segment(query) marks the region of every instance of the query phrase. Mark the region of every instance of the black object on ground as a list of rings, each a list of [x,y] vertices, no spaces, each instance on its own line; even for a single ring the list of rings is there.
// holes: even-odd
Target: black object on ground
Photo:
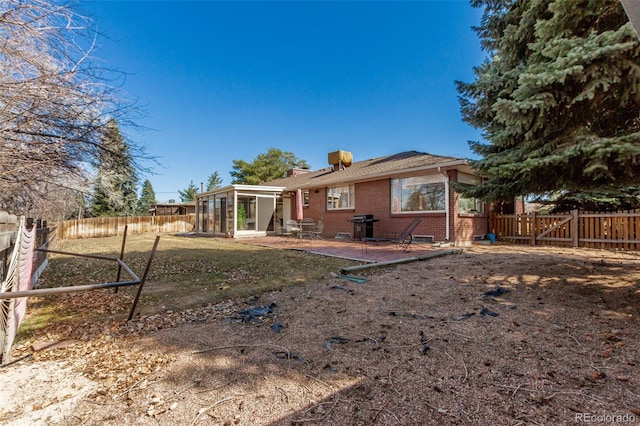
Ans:
[[[490,316],[495,317],[499,316],[499,313],[492,311],[485,307],[484,306],[479,314],[485,316],[486,315]]]
[[[254,322],[258,321],[262,317],[273,312],[273,308],[277,307],[275,302],[269,305],[259,306],[238,311],[237,313],[240,319],[245,323],[250,322]]]
[[[354,341],[358,343],[362,342],[366,342],[370,341],[374,343],[376,347],[377,348],[381,342],[383,342],[386,338],[388,336],[384,335],[381,335],[377,338],[367,337]]]
[[[476,312],[469,312],[471,313],[467,313],[463,314],[459,317],[454,320],[459,321],[467,319],[476,314],[474,313]]]
[[[337,374],[338,372],[338,370],[337,369],[332,367],[330,364],[327,364],[322,368],[332,374]]]
[[[421,352],[422,354],[426,354],[429,349],[430,351],[430,347],[428,343],[429,341],[424,334],[424,332],[422,331],[420,331],[420,342],[422,345]]]
[[[333,349],[330,344],[343,344],[348,343],[349,339],[339,336],[336,336],[329,338],[325,341],[323,345],[326,349],[333,350]]]
[[[508,292],[508,290],[499,286],[494,289],[495,290],[488,291],[484,293],[485,296],[494,297],[495,297],[499,296]]]
[[[348,280],[354,282],[358,284],[364,284],[367,280],[366,278],[362,277],[354,276],[350,275],[340,274],[333,272],[331,272],[330,275],[335,278],[338,278]]]
[[[274,355],[279,359],[293,359],[303,361],[305,360],[292,352],[282,351],[277,351],[279,352],[274,352]]]

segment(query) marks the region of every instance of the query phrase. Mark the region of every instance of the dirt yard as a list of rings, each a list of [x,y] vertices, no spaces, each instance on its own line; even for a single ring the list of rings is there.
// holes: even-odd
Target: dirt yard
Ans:
[[[640,254],[576,249],[520,247],[496,244],[465,249],[463,253],[364,273],[365,283],[329,276],[311,283],[217,305],[141,317],[125,324],[126,312],[95,324],[89,321],[80,330],[64,328],[31,338],[14,348],[13,358],[32,355],[0,371],[0,424],[139,425],[409,425],[424,424],[485,425],[613,423],[640,424],[640,375],[638,369],[640,346]],[[84,301],[108,306],[115,294],[100,290]],[[65,340],[62,348],[32,352],[32,343]]]

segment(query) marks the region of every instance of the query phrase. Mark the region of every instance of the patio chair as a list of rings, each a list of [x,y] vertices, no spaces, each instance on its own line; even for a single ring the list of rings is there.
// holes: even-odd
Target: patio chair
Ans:
[[[295,236],[297,237],[301,237],[301,228],[298,222],[292,219],[291,220],[287,220],[284,227],[284,231],[283,235],[287,237]]]
[[[388,242],[392,243],[396,245],[397,249],[402,250],[407,253],[411,251],[411,244],[413,240],[413,236],[412,234],[415,229],[422,220],[419,218],[415,218],[409,225],[406,229],[395,238],[367,237],[362,237],[363,251],[367,252],[367,242]]]
[[[318,239],[322,239],[321,235],[323,231],[324,225],[323,219],[319,219],[316,223],[314,228],[310,231],[309,230],[309,235],[311,238]]]

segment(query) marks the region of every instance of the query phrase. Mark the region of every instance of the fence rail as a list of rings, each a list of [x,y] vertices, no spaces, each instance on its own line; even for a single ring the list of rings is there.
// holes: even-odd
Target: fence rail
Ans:
[[[129,235],[145,233],[172,233],[189,232],[194,229],[195,221],[195,215],[175,215],[173,216],[154,216],[120,217],[90,218],[65,221],[59,224],[57,234],[59,239],[97,238],[101,237],[118,236],[123,235],[125,226],[127,226]]]
[[[526,214],[503,215],[491,214],[489,221],[490,230],[498,239],[519,244],[544,245],[555,245],[636,251],[640,249],[640,212],[634,211],[610,213],[584,212],[574,210],[565,214],[541,214],[534,212]]]

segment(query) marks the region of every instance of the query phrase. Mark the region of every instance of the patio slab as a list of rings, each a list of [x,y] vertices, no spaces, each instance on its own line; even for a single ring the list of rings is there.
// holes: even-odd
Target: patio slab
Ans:
[[[395,244],[391,244],[387,242],[368,242],[365,250],[363,244],[357,241],[336,239],[302,239],[273,236],[246,238],[235,240],[239,243],[252,244],[274,248],[288,249],[305,251],[316,254],[336,257],[368,263],[383,263],[407,260],[418,260],[422,257],[427,257],[434,253],[449,250],[449,248],[431,244],[412,244],[412,250],[408,252],[397,249]]]

